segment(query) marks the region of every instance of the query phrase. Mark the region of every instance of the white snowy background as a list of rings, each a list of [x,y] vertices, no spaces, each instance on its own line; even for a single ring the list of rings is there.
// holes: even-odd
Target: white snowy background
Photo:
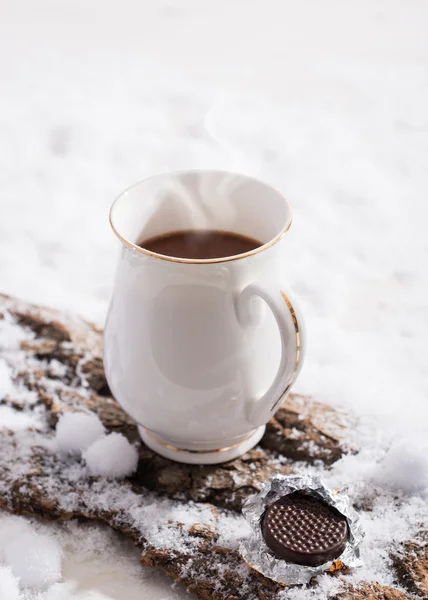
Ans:
[[[338,463],[326,477],[336,485],[348,484],[356,496],[373,481],[396,494],[410,494],[400,510],[395,510],[387,491],[377,513],[367,521],[366,559],[372,566],[366,577],[390,582],[378,548],[392,536],[406,538],[412,524],[426,516],[428,396],[427,340],[428,333],[428,2],[413,0],[251,0],[0,0],[0,290],[32,301],[75,311],[102,324],[111,292],[118,247],[108,225],[108,209],[114,198],[127,186],[156,172],[180,168],[224,168],[256,175],[281,188],[293,206],[294,220],[288,238],[288,260],[283,265],[304,310],[308,332],[308,356],[296,390],[355,411],[361,420],[356,434],[363,451]],[[45,557],[53,570],[60,559],[63,581],[39,592],[17,587],[16,558],[0,556],[0,600],[112,600],[141,598],[170,600],[187,596],[164,578],[139,567],[137,552],[114,534],[97,526],[47,526],[1,515],[0,548],[18,536],[45,535]]]

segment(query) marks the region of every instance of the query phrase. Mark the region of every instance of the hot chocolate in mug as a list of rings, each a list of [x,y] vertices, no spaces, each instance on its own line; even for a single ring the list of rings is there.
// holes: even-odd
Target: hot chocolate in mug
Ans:
[[[264,433],[265,425],[285,398],[301,369],[305,342],[301,317],[284,279],[286,263],[283,259],[284,237],[291,224],[291,210],[283,196],[269,185],[247,176],[218,171],[184,171],[155,176],[128,189],[113,204],[110,215],[111,226],[122,243],[122,250],[106,324],[104,357],[107,380],[115,398],[138,425],[144,443],[159,454],[180,462],[210,464],[231,460],[243,454],[256,445]],[[244,254],[211,259],[189,259],[159,254],[145,249],[142,241],[170,232],[206,229],[231,232],[259,240],[260,246]]]

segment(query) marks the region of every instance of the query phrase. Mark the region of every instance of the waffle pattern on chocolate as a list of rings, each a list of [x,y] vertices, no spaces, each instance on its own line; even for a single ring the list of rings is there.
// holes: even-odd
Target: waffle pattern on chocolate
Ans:
[[[323,564],[340,556],[344,549],[348,538],[348,525],[345,517],[332,507],[313,497],[298,493],[294,493],[283,497],[268,507],[265,513],[262,524],[262,531],[266,544],[274,553],[278,557],[293,563],[310,566],[317,566]]]

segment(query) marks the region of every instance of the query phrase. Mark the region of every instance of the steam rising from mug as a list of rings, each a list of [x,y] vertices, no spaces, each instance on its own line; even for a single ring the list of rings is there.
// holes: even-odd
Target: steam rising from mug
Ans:
[[[237,221],[236,206],[231,202],[225,202],[225,198],[232,198],[233,192],[239,185],[239,179],[231,174],[224,177],[220,183],[215,179],[201,178],[196,189],[191,190],[178,179],[169,181],[167,188],[162,191],[163,196],[161,200],[150,205],[150,213],[139,236],[143,239],[147,239],[152,236],[171,231],[212,229],[214,223],[217,230],[230,230],[230,224]],[[217,195],[221,202],[214,201]],[[167,229],[166,223],[170,223]]]
[[[164,233],[189,229],[210,229],[215,228],[220,230],[235,231],[230,225],[238,221],[237,211],[241,209],[232,199],[235,191],[242,183],[242,179],[231,173],[224,172],[220,184],[217,176],[211,177],[201,177],[197,187],[192,189],[179,179],[171,179],[160,202],[153,203],[144,228],[140,233],[140,240]],[[254,120],[254,108],[249,111],[246,97],[228,92],[219,92],[204,118],[204,129],[221,149],[223,161],[227,167],[237,173],[259,174],[261,161],[255,150],[254,128],[248,125]],[[266,114],[266,105],[261,98],[257,105],[258,120]],[[169,214],[168,221],[172,212],[176,223],[170,228],[161,227],[161,223],[165,223],[165,215]],[[248,131],[248,139],[242,138]]]
[[[148,218],[140,235],[142,239],[170,231],[179,231],[189,229],[211,229],[214,223],[216,229],[227,230],[229,224],[236,222],[236,208],[232,203],[224,202],[225,197],[231,197],[233,191],[239,184],[239,180],[232,175],[224,178],[219,185],[207,179],[201,179],[197,189],[191,190],[179,180],[171,180],[163,192],[163,197],[160,202],[154,204],[150,209],[152,214]],[[223,198],[221,203],[212,200],[217,194]],[[167,222],[171,224],[165,227]],[[153,233],[155,229],[157,233]]]
[[[258,240],[263,244],[278,236],[291,220],[290,211],[279,193],[260,181],[244,176],[222,171],[182,171],[153,177],[130,188],[116,200],[112,208],[110,216],[113,228],[122,240],[135,245],[146,239],[167,233],[192,229],[215,229],[243,235]],[[267,210],[272,217],[266,219]]]

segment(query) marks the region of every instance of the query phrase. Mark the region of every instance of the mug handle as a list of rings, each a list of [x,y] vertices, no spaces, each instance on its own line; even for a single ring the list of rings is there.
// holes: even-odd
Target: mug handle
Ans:
[[[267,391],[259,399],[250,399],[248,406],[248,419],[255,428],[265,424],[273,415],[286,396],[299,373],[302,366],[304,346],[304,335],[301,318],[292,303],[288,295],[274,284],[263,284],[251,283],[244,288],[240,295],[240,322],[251,322],[250,305],[251,299],[257,296],[264,300],[274,315],[281,336],[281,356],[279,368],[273,382]]]

